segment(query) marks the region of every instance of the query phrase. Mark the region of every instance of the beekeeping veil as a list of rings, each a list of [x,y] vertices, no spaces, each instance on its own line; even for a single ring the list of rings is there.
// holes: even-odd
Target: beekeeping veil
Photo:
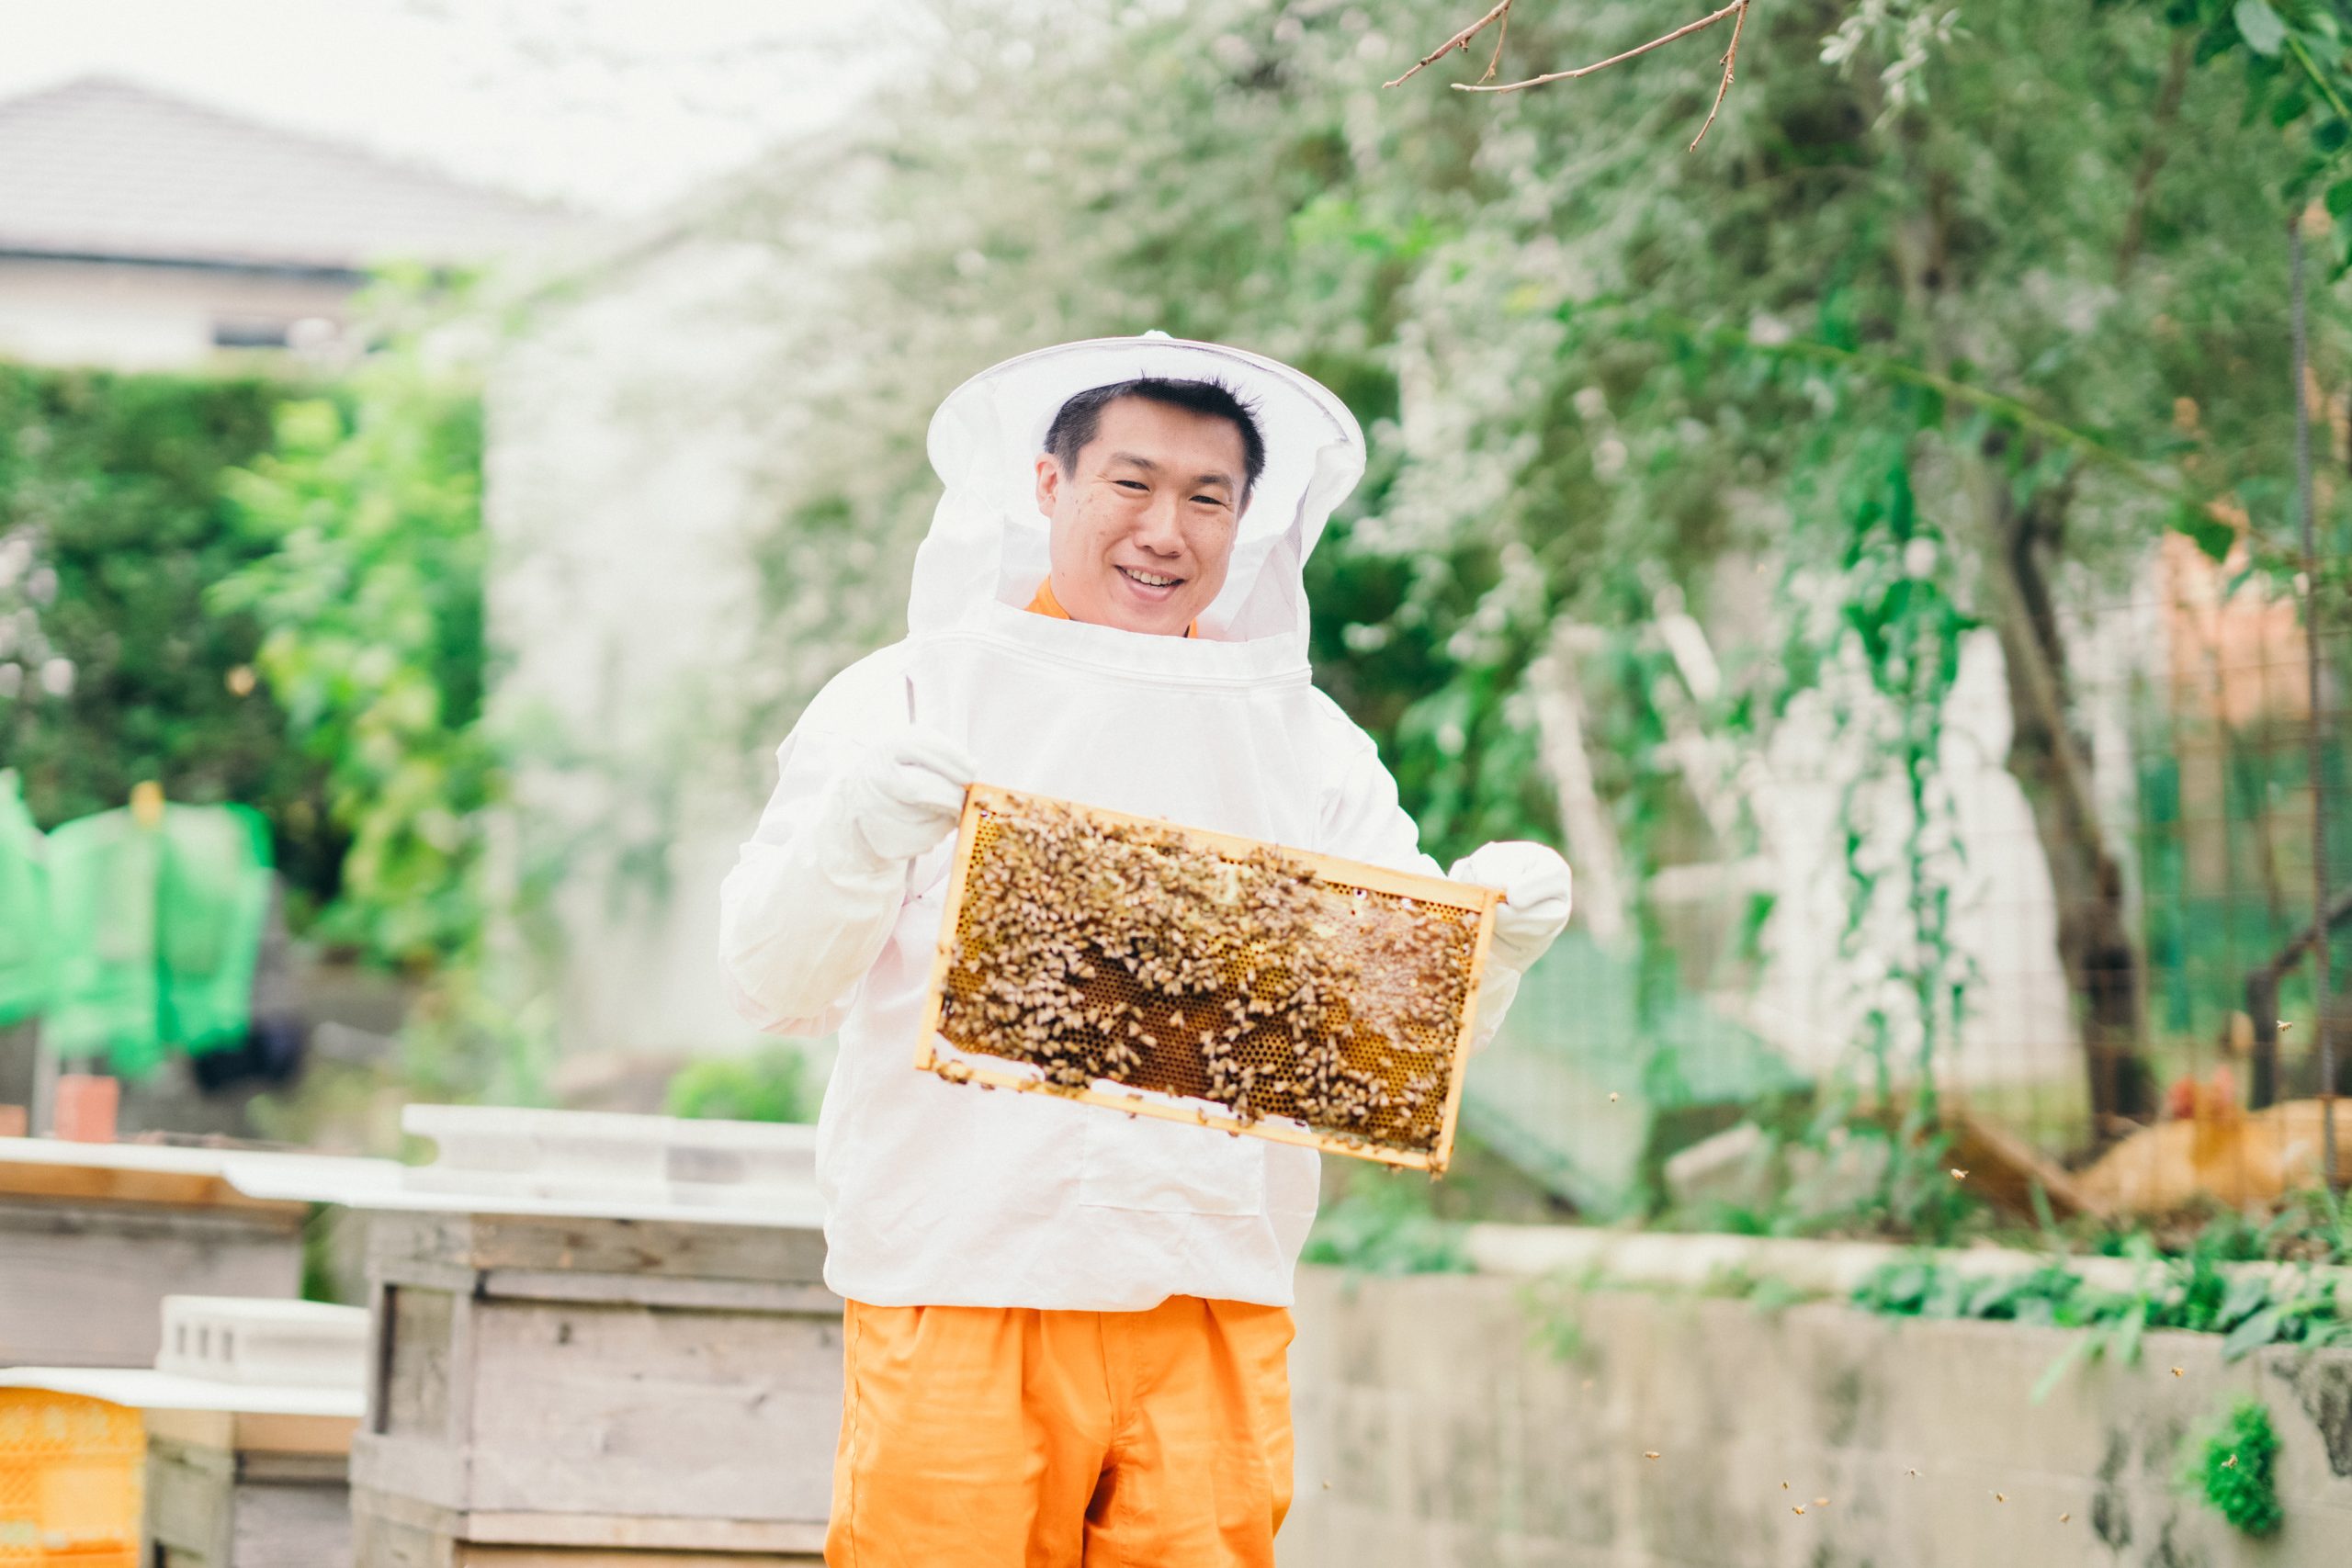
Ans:
[[[1363,439],[1354,419],[1334,395],[1298,371],[1240,350],[1151,334],[1058,345],[1012,359],[968,380],[944,400],[929,428],[929,456],[946,488],[917,559],[910,611],[909,699],[921,722],[965,742],[985,782],[1299,845],[1309,826],[1298,808],[1317,789],[1301,705],[1319,702],[1309,682],[1304,564],[1331,512],[1363,470]],[[1048,523],[1035,502],[1035,467],[1054,415],[1077,392],[1142,377],[1221,380],[1254,410],[1265,442],[1266,466],[1240,519],[1227,580],[1193,637],[1148,635],[1031,614],[1024,609],[1048,574]]]
[[[1295,369],[1240,350],[1151,333],[1140,337],[1097,339],[1039,350],[1000,364],[966,382],[941,404],[929,428],[928,455],[946,491],[916,561],[909,627],[916,635],[956,626],[984,604],[1025,606],[1048,571],[1048,525],[1035,502],[1035,465],[1053,417],[1071,395],[1142,377],[1222,381],[1253,409],[1264,439],[1267,461],[1239,525],[1227,581],[1199,624],[1204,638],[1233,642],[1289,637],[1303,660],[1308,613],[1300,573],[1329,515],[1360,478],[1364,465],[1363,435],[1352,415],[1334,394]]]

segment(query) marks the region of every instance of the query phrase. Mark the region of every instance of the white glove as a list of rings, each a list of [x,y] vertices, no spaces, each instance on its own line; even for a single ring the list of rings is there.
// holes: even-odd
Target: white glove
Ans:
[[[1490,842],[1453,864],[1448,874],[1451,880],[1501,889],[1504,898],[1496,909],[1488,951],[1494,961],[1523,973],[1538,960],[1568,922],[1572,906],[1572,874],[1566,861],[1546,845],[1527,841]]]
[[[874,745],[840,783],[839,818],[861,847],[878,862],[907,862],[933,849],[956,829],[963,809],[966,787],[974,780],[976,769],[961,745],[938,732],[914,727]]]

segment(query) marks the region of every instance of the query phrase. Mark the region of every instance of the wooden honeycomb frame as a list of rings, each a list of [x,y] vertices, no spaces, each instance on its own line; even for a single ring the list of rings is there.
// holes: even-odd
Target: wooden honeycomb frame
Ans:
[[[1442,1109],[1434,1139],[1426,1150],[1398,1146],[1272,1114],[1248,1118],[1208,1101],[1099,1078],[1083,1087],[1050,1084],[1034,1064],[946,1037],[940,1029],[946,1011],[968,873],[989,816],[1043,806],[1072,812],[1101,827],[1141,827],[1162,838],[1173,836],[1202,854],[1242,863],[1272,847],[1259,840],[978,784],[968,789],[944,897],[944,913],[914,1065],[952,1082],[971,1083],[1018,1092],[1045,1092],[1114,1110],[1201,1125],[1440,1175],[1448,1166],[1498,890],[1284,848],[1280,854],[1313,868],[1317,884],[1454,911],[1461,921],[1475,919],[1460,1018],[1453,1020]]]

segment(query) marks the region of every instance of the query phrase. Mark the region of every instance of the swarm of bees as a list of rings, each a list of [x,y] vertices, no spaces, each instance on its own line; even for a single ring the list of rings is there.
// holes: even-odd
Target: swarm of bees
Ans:
[[[1049,1087],[1081,1089],[1099,1081],[1213,1101],[1247,1122],[1279,1115],[1362,1145],[1428,1151],[1439,1142],[1449,1068],[1469,994],[1476,914],[1326,882],[1308,863],[1267,846],[1237,857],[1206,851],[1180,829],[1104,819],[1048,801],[987,816],[967,871],[943,996],[940,1031],[960,1047],[1035,1066]]]

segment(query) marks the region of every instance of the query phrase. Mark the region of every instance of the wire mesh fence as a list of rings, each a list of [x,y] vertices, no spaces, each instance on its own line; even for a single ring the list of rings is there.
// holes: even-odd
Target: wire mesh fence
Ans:
[[[1523,990],[1507,1032],[1466,1082],[1465,1124],[1586,1207],[1606,1213],[1660,1200],[1667,1159],[1709,1134],[1796,1105],[1810,1119],[1829,1104],[1865,1113],[1931,1100],[1944,1118],[1992,1128],[2059,1168],[2087,1170],[2098,1200],[2137,1210],[2165,1208],[2200,1190],[2244,1202],[2320,1179],[2327,1091],[2352,1091],[2352,1003],[2314,985],[2314,908],[2328,905],[2334,976],[2352,959],[2352,767],[2340,715],[2352,637],[2339,615],[2321,627],[2318,712],[2296,592],[2176,536],[2163,540],[2123,590],[2084,594],[2063,626],[2074,788],[2053,788],[2044,738],[2020,727],[1998,639],[1988,627],[1968,633],[1942,722],[1928,810],[1942,819],[1934,853],[1905,863],[1886,846],[1910,831],[1903,793],[1879,787],[1834,725],[1796,713],[1753,762],[1756,852],[1734,860],[1657,866],[1645,880],[1648,938],[1603,943],[1573,931]],[[2352,1118],[2336,1112],[2338,1169],[2352,1162]],[[2314,812],[2330,820],[2324,875],[2316,860]],[[2335,1043],[2333,1086],[2322,1082],[2322,1030]]]

